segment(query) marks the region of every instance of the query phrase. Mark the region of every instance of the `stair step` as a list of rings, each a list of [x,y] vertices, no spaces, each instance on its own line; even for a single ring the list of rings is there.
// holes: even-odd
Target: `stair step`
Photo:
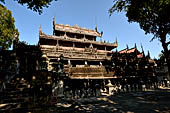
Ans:
[[[15,113],[21,112],[25,112],[27,110],[28,106],[28,102],[22,102],[20,103],[6,103],[4,104],[5,106],[0,107],[0,112],[17,112]]]
[[[23,95],[6,95],[2,96],[1,94],[0,99],[1,100],[9,99],[16,98],[25,98],[29,97],[29,94],[25,94]]]
[[[0,94],[1,95],[18,95],[26,93],[28,93],[28,90],[18,91],[20,90],[16,91],[5,91]]]
[[[18,103],[21,102],[19,103],[23,102],[21,103],[29,101],[29,97],[20,97],[18,98],[14,98],[4,99],[0,101],[0,103],[4,104],[5,103]]]

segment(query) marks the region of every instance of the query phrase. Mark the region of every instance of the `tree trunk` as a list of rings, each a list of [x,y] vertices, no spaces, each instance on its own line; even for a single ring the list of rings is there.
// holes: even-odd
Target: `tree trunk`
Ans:
[[[164,54],[168,68],[169,75],[170,77],[170,54],[168,50],[168,45],[166,43],[166,35],[167,34],[163,35],[160,36],[161,40],[162,46],[164,50],[163,54]]]

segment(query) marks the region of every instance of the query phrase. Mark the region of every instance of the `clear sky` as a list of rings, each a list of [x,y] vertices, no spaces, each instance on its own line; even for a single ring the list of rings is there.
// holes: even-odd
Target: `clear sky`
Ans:
[[[141,45],[142,43],[145,53],[147,54],[148,49],[152,58],[156,57],[157,59],[162,49],[161,43],[159,41],[155,40],[151,42],[150,41],[153,36],[154,35],[145,35],[144,31],[141,29],[137,23],[128,23],[125,14],[121,13],[114,13],[110,18],[108,11],[111,6],[112,6],[113,2],[113,0],[63,0],[53,1],[49,7],[50,8],[45,8],[43,9],[43,13],[40,15],[36,12],[30,10],[14,1],[15,0],[6,0],[5,7],[6,5],[7,9],[11,10],[14,18],[15,18],[15,24],[20,33],[19,37],[21,41],[25,41],[29,44],[37,44],[39,39],[39,28],[41,24],[42,30],[43,32],[47,34],[52,35],[53,30],[52,29],[52,20],[55,15],[55,19],[56,23],[61,24],[68,24],[73,25],[77,24],[81,27],[85,27],[89,29],[94,29],[96,25],[98,26],[98,30],[99,32],[104,31],[102,39],[106,41],[113,42],[115,41],[117,36],[118,44],[118,48],[116,49],[120,50],[126,48],[127,43],[129,47],[129,48],[134,47],[135,43],[137,44],[137,48],[141,51]]]

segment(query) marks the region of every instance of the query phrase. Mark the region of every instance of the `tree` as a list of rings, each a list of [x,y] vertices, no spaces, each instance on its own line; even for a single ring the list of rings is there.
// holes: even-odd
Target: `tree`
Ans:
[[[120,12],[124,11],[125,12],[127,17],[128,17],[128,22],[135,22],[139,23],[140,28],[144,30],[146,34],[151,33],[155,36],[150,40],[158,39],[162,44],[163,49],[164,51],[163,53],[166,59],[168,66],[169,74],[170,72],[170,54],[169,50],[168,45],[170,45],[170,39],[168,39],[168,35],[170,35],[170,13],[169,15],[170,7],[170,0],[114,0],[114,4],[113,5],[109,10],[110,15],[112,15],[114,11],[115,12]]]
[[[4,49],[8,49],[11,45],[14,39],[17,38],[17,41],[19,35],[18,31],[15,27],[14,23],[15,21],[13,17],[12,18],[12,14],[11,11],[7,10],[1,3],[0,5],[0,48]],[[27,5],[27,8],[37,12],[40,14],[42,13],[42,9],[45,7],[48,7],[53,0],[13,0],[16,1],[20,4],[23,5]],[[4,4],[5,4],[5,0],[0,0],[0,2]],[[54,0],[56,1],[58,0]]]
[[[22,5],[26,5],[27,7],[27,8],[39,13],[40,15],[42,13],[42,9],[45,7],[48,7],[53,0],[13,0],[15,1]],[[5,3],[5,0],[0,0],[1,2]],[[58,0],[54,0],[56,1]]]
[[[17,29],[15,27],[14,23],[15,21],[13,17],[12,18],[12,14],[11,11],[7,10],[4,6],[0,4],[0,48],[4,49],[8,49],[11,45],[14,39],[18,39],[19,34]]]

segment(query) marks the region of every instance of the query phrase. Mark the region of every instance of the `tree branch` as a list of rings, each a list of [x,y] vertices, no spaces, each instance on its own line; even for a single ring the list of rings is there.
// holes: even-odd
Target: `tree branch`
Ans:
[[[166,43],[167,45],[167,47],[170,43],[170,41]]]

